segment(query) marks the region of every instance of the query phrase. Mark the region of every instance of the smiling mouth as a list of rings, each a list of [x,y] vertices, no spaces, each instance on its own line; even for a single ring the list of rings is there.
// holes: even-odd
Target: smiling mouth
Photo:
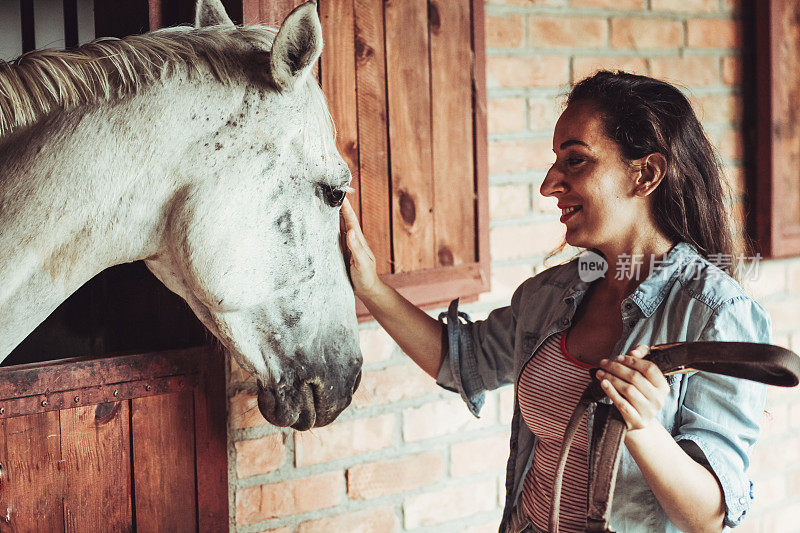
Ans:
[[[582,209],[582,206],[577,205],[575,206],[571,206],[562,208],[562,215],[560,218],[560,222],[565,223],[569,219],[573,217],[575,213],[576,213]]]

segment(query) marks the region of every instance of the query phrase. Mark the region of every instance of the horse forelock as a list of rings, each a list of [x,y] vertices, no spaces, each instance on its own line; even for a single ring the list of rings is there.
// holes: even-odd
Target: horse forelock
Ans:
[[[266,51],[270,50],[276,31],[265,26],[233,27],[215,26],[197,29],[186,27],[170,28],[123,38],[101,38],[71,50],[37,50],[29,52],[10,62],[0,61],[0,137],[17,128],[34,123],[49,112],[59,108],[67,109],[131,96],[181,70],[191,76],[201,74],[203,65],[222,83],[226,84],[241,74],[245,66],[239,60],[243,52],[254,47]]]

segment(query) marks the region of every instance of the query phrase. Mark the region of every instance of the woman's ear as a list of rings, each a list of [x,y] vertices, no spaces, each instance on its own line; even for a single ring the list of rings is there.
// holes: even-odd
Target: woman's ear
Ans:
[[[666,175],[667,167],[667,163],[666,158],[661,154],[656,152],[643,157],[635,163],[638,169],[638,174],[636,178],[634,193],[638,196],[645,197],[651,194],[657,187]]]

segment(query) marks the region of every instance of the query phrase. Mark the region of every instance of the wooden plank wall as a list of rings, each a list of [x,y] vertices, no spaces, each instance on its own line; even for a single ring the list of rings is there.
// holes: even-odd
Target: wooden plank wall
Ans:
[[[478,259],[474,120],[473,0],[320,0],[319,8],[325,41],[319,76],[337,127],[337,146],[352,172],[355,192],[349,197],[375,255],[380,274],[411,272],[436,268],[475,264]],[[299,0],[244,0],[245,23],[263,22],[277,27]]]
[[[227,441],[225,403],[224,362],[221,354],[207,347],[188,350],[101,359],[81,359],[15,367],[0,370],[0,530],[18,531],[118,532],[123,531],[221,531],[228,527]]]

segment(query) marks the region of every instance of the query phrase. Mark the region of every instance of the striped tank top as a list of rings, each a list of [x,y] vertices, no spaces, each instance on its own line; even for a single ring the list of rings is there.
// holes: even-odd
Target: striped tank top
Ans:
[[[533,463],[525,479],[521,497],[523,508],[537,527],[543,530],[548,529],[550,507],[552,492],[563,436],[573,410],[584,390],[592,380],[588,370],[592,367],[573,358],[566,352],[567,331],[549,336],[526,366],[520,378],[518,393],[521,413],[525,423],[538,438],[535,445]],[[560,532],[584,532],[586,525],[588,490],[588,438],[585,416],[577,431],[567,460],[562,487],[560,514]]]

